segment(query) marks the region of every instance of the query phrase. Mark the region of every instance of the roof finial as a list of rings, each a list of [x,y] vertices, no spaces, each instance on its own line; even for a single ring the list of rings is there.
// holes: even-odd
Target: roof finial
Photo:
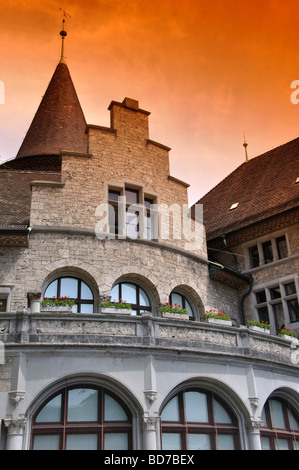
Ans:
[[[244,141],[243,145],[245,149],[245,154],[246,160],[244,161],[248,162],[249,161],[248,154],[247,150],[248,144],[246,141],[245,137],[245,133],[243,132],[244,137]]]
[[[60,7],[60,9],[63,13],[63,28],[61,32],[60,30],[60,34],[62,38],[61,53],[60,63],[65,63],[64,50],[64,42],[66,35],[67,37],[67,33],[64,29],[65,18],[71,18],[71,16],[63,10]]]

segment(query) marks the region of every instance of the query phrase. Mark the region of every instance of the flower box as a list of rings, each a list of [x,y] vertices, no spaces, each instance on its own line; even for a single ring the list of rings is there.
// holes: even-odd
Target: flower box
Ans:
[[[210,318],[212,317],[208,318],[207,319],[208,323],[213,323],[215,324],[228,326],[232,326],[232,321],[228,320],[226,320],[215,318]]]
[[[41,312],[72,312],[73,307],[71,306],[48,306],[50,305],[42,307],[41,308]]]
[[[132,309],[125,309],[109,307],[102,307],[104,308],[100,308],[100,313],[105,314],[110,314],[127,315],[131,315],[132,313]]]
[[[279,334],[279,337],[284,339],[290,342],[299,343],[298,339],[296,337],[285,334],[281,334],[280,336]]]
[[[270,334],[270,329],[268,328],[263,328],[258,326],[252,325],[251,326],[250,324],[249,329],[256,332],[267,334]]]
[[[190,318],[188,314],[184,314],[168,312],[163,312],[162,310],[162,317],[164,318],[168,318],[180,320],[189,320],[189,318]]]

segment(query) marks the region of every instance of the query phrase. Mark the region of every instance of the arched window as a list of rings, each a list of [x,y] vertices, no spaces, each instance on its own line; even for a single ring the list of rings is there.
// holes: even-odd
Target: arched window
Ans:
[[[55,297],[57,298],[67,296],[75,300],[76,304],[73,308],[73,313],[93,313],[94,309],[94,297],[91,288],[81,279],[76,277],[70,276],[64,277],[59,277],[52,281],[48,286],[44,294],[44,298],[46,297],[50,298]]]
[[[31,449],[36,450],[132,450],[132,415],[125,405],[109,391],[101,387],[82,385],[83,386],[69,387],[64,389],[49,398],[47,402],[40,407],[33,419],[31,445]]]
[[[132,305],[132,314],[139,315],[144,311],[151,311],[151,306],[149,298],[145,291],[138,285],[133,283],[127,282],[123,282],[118,284],[113,287],[110,293],[112,302],[114,300],[118,301],[121,299]]]
[[[267,401],[263,409],[262,418],[264,425],[261,429],[261,438],[263,450],[299,450],[299,414],[288,402],[280,398],[272,398]]]
[[[169,297],[169,301],[170,305],[176,305],[176,304],[187,310],[191,319],[195,318],[194,312],[194,308],[192,308],[190,300],[184,293],[178,290],[173,290],[170,295]]]
[[[162,412],[162,450],[236,450],[240,448],[239,439],[239,431],[237,419],[234,414],[221,399],[212,392],[199,389],[190,389],[179,393],[167,403]]]

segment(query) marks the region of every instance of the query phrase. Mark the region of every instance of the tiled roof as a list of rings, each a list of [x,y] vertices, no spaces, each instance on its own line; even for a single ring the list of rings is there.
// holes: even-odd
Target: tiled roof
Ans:
[[[31,195],[31,191],[30,182],[39,180],[61,182],[61,174],[57,172],[51,172],[8,170],[0,170],[0,231],[5,229],[5,227],[28,225],[30,217]]]
[[[299,206],[299,183],[295,183],[299,175],[299,138],[294,140],[243,163],[234,171],[202,198],[197,202],[203,204],[204,222],[207,233],[207,239],[212,239],[260,221],[266,218],[293,208]],[[233,204],[237,204],[236,209],[230,210]]]
[[[19,158],[38,155],[57,155],[63,150],[68,150],[86,153],[87,151],[86,121],[79,102],[68,68],[65,63],[59,63],[55,71],[44,96],[31,124],[22,144],[16,158]]]

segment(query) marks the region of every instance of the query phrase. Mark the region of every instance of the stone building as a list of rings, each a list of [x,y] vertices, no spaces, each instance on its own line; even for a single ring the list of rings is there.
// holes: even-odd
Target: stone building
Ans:
[[[86,123],[68,68],[62,56],[16,158],[1,165],[0,274],[0,408],[1,430],[0,449],[104,449],[109,450],[244,449],[297,449],[299,437],[298,339],[278,335],[282,323],[298,331],[298,271],[299,249],[298,224],[298,162],[299,140],[245,163],[200,201],[204,210],[204,228],[200,221],[200,203],[193,207],[191,219],[188,209],[187,184],[169,174],[169,147],[150,139],[148,122],[149,112],[139,108],[139,101],[129,98],[109,104],[111,126],[105,127]],[[253,319],[270,322],[271,330],[253,330],[248,323]],[[205,315],[208,310],[227,313],[229,320],[218,321]],[[74,306],[52,308],[53,297],[63,303],[72,298]],[[186,315],[161,311],[168,304],[185,311]],[[124,301],[132,308],[115,308],[115,304]]]

